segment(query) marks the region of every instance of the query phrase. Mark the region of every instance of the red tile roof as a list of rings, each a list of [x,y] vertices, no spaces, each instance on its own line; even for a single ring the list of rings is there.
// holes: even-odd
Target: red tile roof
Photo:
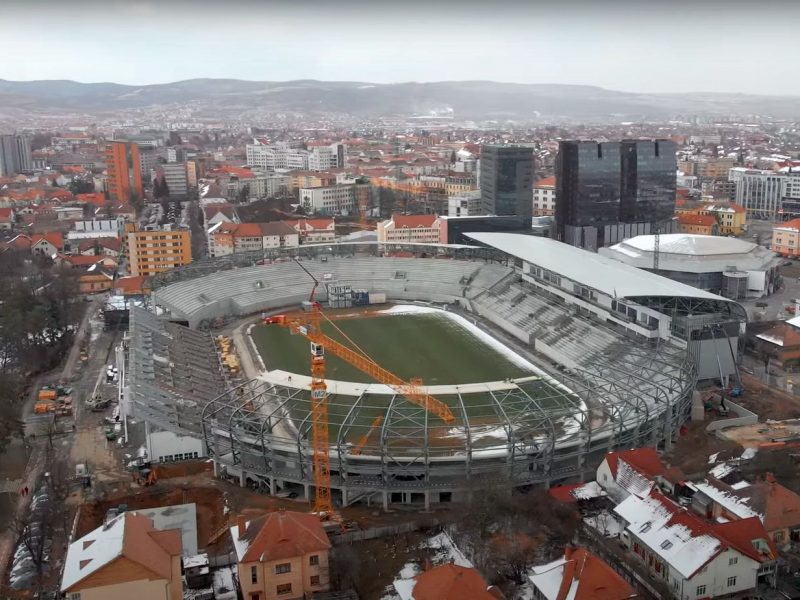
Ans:
[[[488,591],[488,585],[481,575],[474,569],[451,564],[446,564],[431,569],[415,577],[416,582],[413,588],[413,600],[496,600],[495,596]]]
[[[123,295],[138,295],[143,293],[143,285],[146,278],[145,276],[130,276],[128,277],[123,277],[116,280],[114,289],[116,293]]]
[[[715,217],[711,215],[685,214],[678,215],[677,220],[680,225],[693,225],[710,227],[718,223]]]
[[[311,552],[328,550],[332,546],[318,517],[314,514],[280,510],[248,522],[244,536],[239,538],[250,542],[240,562],[268,562],[281,559],[303,556]]]
[[[643,475],[652,478],[665,473],[665,468],[655,449],[650,447],[628,450],[611,452],[606,455],[605,459],[608,463],[612,475],[616,480],[618,464],[618,460],[622,460]]]
[[[800,218],[796,218],[786,222],[774,225],[773,228],[791,229],[800,230]]]
[[[45,240],[61,251],[64,246],[64,238],[62,233],[53,231],[41,234],[34,234],[31,239],[31,246],[34,246],[43,240]]]
[[[584,548],[574,548],[568,547],[565,551],[562,579],[556,600],[566,600],[569,596],[570,600],[622,600],[635,597],[637,592],[613,569],[604,561]],[[570,591],[576,581],[578,586],[570,596]]]
[[[556,184],[556,180],[555,176],[551,176],[538,180],[533,187],[538,188],[555,188]]]
[[[10,222],[14,220],[14,209],[10,207],[6,208],[0,208],[0,222]]]

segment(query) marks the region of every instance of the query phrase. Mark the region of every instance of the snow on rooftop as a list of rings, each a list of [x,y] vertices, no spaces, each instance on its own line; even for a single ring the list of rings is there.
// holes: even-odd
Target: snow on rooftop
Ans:
[[[717,479],[721,479],[725,477],[733,471],[735,467],[732,463],[726,462],[722,462],[709,471],[709,475]]]
[[[85,536],[70,544],[65,561],[64,572],[62,578],[62,590],[65,590],[99,569],[121,555],[123,547],[123,541],[125,521],[125,512],[110,521],[108,526],[102,526],[94,530]]]
[[[552,271],[577,283],[583,284],[610,296],[620,298],[658,296],[711,299],[726,303],[732,302],[722,297],[634,267],[605,256],[584,250],[550,239],[520,234],[487,232],[489,233],[466,233],[467,237],[537,266]]]
[[[745,488],[750,487],[750,483],[744,480],[738,482],[737,483],[731,484],[731,487],[736,490],[740,490]]]
[[[239,539],[239,531],[238,524],[230,527],[230,532],[238,560],[241,561],[249,548],[250,544],[250,539]],[[250,520],[245,523],[245,531],[250,522]]]
[[[651,496],[642,498],[632,495],[615,507],[614,511],[628,523],[626,529],[685,577],[689,578],[719,552],[721,545],[720,541],[714,537],[706,534],[697,535],[685,525],[678,523],[670,523],[674,513],[683,510],[676,506],[672,507],[665,505],[662,501]]]
[[[696,482],[694,485],[697,490],[703,493],[731,513],[742,519],[753,517],[757,517],[763,521],[763,517],[740,499],[732,495],[726,491],[722,490],[706,481],[702,482]]]
[[[778,346],[783,346],[785,341],[781,338],[764,333],[757,335],[755,336],[758,338]]]
[[[558,597],[558,593],[563,579],[563,572],[566,561],[564,556],[552,562],[538,566],[532,567],[528,578],[533,585],[538,589],[547,600],[554,600]]]
[[[606,493],[595,480],[576,488],[571,492],[574,497],[579,500],[586,500],[606,496]]]

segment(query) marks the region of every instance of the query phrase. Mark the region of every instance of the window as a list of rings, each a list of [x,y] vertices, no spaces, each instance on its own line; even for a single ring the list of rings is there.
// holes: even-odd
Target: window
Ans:
[[[282,584],[278,585],[276,589],[277,595],[282,595],[291,594],[292,592],[292,587],[291,583],[286,583],[288,584]]]
[[[281,574],[290,573],[291,571],[291,563],[283,563],[275,566],[275,574]]]
[[[732,577],[728,577],[727,581],[727,585],[728,587],[732,587],[736,585],[737,576],[733,576]]]
[[[670,540],[665,540],[661,543],[660,547],[665,550],[671,548],[673,544]]]
[[[706,585],[701,585],[696,587],[696,596],[700,596],[705,595],[706,591]]]
[[[251,583],[255,585],[258,581],[258,575],[257,566],[251,566]]]
[[[319,556],[317,555],[313,555],[309,557],[309,565],[311,566],[315,566],[319,565]]]
[[[317,575],[315,575],[310,577],[310,584],[313,588],[320,585],[320,577]]]
[[[730,558],[729,559],[729,566],[732,566],[737,564],[738,562],[738,557],[732,557]]]

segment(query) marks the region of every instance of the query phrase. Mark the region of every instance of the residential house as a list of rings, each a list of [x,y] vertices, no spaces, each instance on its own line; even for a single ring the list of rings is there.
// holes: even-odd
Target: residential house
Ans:
[[[556,182],[555,175],[538,180],[533,187],[533,216],[551,216],[555,215],[555,204]]]
[[[780,224],[774,225],[772,229],[772,250],[777,253],[783,256],[796,256],[800,255],[800,217]]]
[[[31,253],[53,257],[64,250],[64,237],[62,233],[58,232],[49,232],[41,234],[34,234],[31,238]]]
[[[441,220],[435,215],[404,215],[394,214],[391,219],[378,223],[377,230],[378,242],[385,243],[438,243],[440,238]]]
[[[308,219],[290,220],[284,221],[290,226],[294,228],[299,234],[301,244],[307,243],[309,244],[330,242],[336,240],[335,223],[335,219]]]
[[[318,517],[314,514],[280,510],[248,521],[242,515],[230,530],[238,562],[237,568],[242,595],[245,600],[303,599],[318,591],[327,591],[329,587],[329,553],[331,545]]]
[[[707,214],[679,214],[677,218],[678,228],[679,232],[684,233],[690,233],[708,235],[719,235],[719,226],[715,217]]]
[[[796,317],[787,321],[776,321],[772,325],[764,324],[769,328],[757,332],[748,341],[752,346],[754,351],[765,358],[769,358],[771,364],[780,368],[785,368],[800,364],[800,320]],[[754,324],[755,328],[761,324]],[[748,327],[748,334],[752,330]]]
[[[26,251],[30,251],[32,241],[30,236],[23,234],[18,234],[9,240],[4,242],[0,242],[0,247],[4,250]]]
[[[711,477],[707,481],[690,484],[696,491],[692,498],[692,509],[708,519],[733,521],[745,519],[755,516],[762,522],[771,539],[779,546],[800,543],[800,496],[778,483],[772,474],[767,473],[764,479],[742,486],[735,487]]]
[[[11,207],[7,207],[5,208],[0,208],[0,230],[9,230],[13,229],[16,222],[16,214],[15,210]]]
[[[94,239],[84,239],[79,241],[77,250],[79,254],[86,256],[95,256],[100,255],[112,257],[117,257],[122,249],[122,242],[120,238],[102,237]]]
[[[115,295],[128,296],[134,296],[141,295],[145,292],[143,288],[146,277],[142,276],[119,277],[115,282],[113,290]]]
[[[632,494],[643,496],[648,494],[655,484],[656,478],[665,474],[667,470],[654,448],[637,448],[637,449],[609,452],[598,467],[596,475],[596,481],[614,501],[620,502]]]
[[[297,247],[299,243],[299,233],[293,228],[284,222],[262,223],[233,223],[221,222],[212,227],[208,233],[209,254],[213,257],[223,256],[238,253],[257,251],[272,248]]]
[[[675,214],[679,216],[683,215],[706,216],[711,216],[715,218],[718,226],[718,233],[721,235],[742,235],[746,229],[746,209],[742,206],[734,202],[702,202],[698,203],[684,200],[679,206],[676,202]]]
[[[502,599],[503,595],[495,588],[489,585],[476,569],[452,564],[446,564],[429,569],[412,579],[396,581],[396,590],[402,600],[495,600]]]
[[[689,600],[721,597],[754,590],[759,583],[773,583],[775,575],[777,550],[760,520],[756,517],[722,523],[710,523],[691,511],[677,504],[656,490],[645,496],[630,495],[613,509],[624,523],[625,527],[620,540],[638,559],[654,578],[659,579],[669,588],[674,598]]]
[[[157,600],[182,600],[181,560],[182,546],[180,529],[157,530],[150,518],[131,512],[126,512],[69,545],[65,561],[61,584],[61,590],[68,600]]]
[[[584,548],[566,547],[564,556],[550,563],[533,567],[529,580],[533,588],[533,599],[538,600],[624,600],[639,597],[632,586],[604,561]]]

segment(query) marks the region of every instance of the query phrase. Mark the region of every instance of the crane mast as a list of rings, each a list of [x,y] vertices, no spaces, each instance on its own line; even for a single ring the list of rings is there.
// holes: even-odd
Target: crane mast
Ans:
[[[315,489],[314,511],[322,518],[331,516],[334,512],[331,491],[329,423],[325,356],[327,351],[366,373],[379,382],[389,386],[412,402],[449,424],[455,421],[455,416],[447,405],[424,391],[421,380],[413,379],[406,381],[379,365],[361,351],[354,350],[323,333],[321,323],[323,316],[320,305],[314,298],[319,282],[298,260],[294,259],[300,268],[313,280],[314,284],[309,296],[310,311],[292,315],[279,315],[265,318],[264,323],[281,325],[309,339],[311,359],[311,407],[313,470]],[[374,420],[369,432],[360,439],[354,448],[353,454],[360,454],[371,432],[380,425],[382,418]]]

